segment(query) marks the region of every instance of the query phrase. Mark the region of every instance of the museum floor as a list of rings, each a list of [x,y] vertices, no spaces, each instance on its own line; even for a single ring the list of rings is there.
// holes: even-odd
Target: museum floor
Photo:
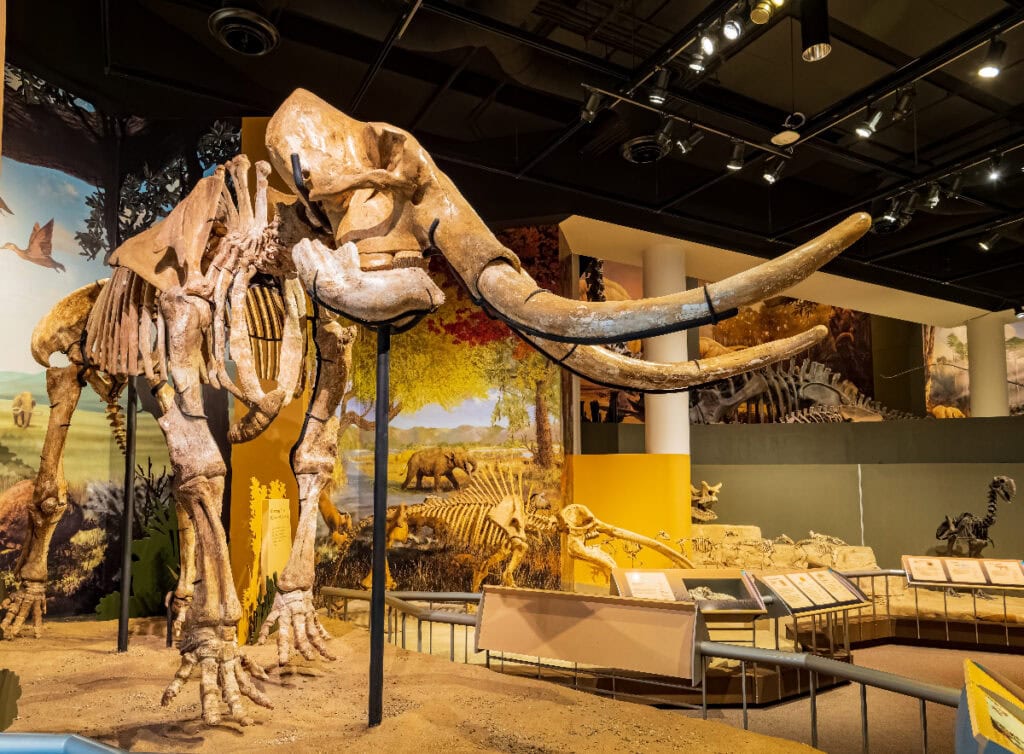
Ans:
[[[963,659],[970,658],[1020,684],[1024,684],[1024,659],[1020,655],[888,645],[853,651],[856,664],[950,687],[958,687],[963,685]],[[911,752],[922,750],[918,700],[874,689],[868,689],[869,738],[872,752]],[[859,686],[847,685],[821,694],[818,698],[819,748],[831,754],[857,753],[862,752],[859,709]],[[750,730],[793,740],[810,741],[808,702],[806,698],[763,709],[751,709],[750,714]],[[954,752],[952,734],[956,710],[929,703],[927,709],[930,754]],[[738,727],[742,727],[742,715],[739,709],[711,709],[709,719],[726,721]],[[700,717],[699,712],[683,714]]]
[[[337,663],[315,665],[314,675],[298,675],[284,688],[277,679],[267,687],[277,708],[271,711],[254,708],[255,726],[246,730],[229,723],[210,730],[199,722],[198,687],[187,687],[171,707],[160,708],[159,699],[177,664],[177,653],[164,647],[158,620],[134,621],[132,643],[127,655],[115,654],[116,622],[54,621],[46,626],[44,638],[20,640],[2,645],[3,664],[20,674],[24,690],[19,705],[20,716],[10,731],[77,732],[132,751],[169,752],[246,752],[271,750],[293,752],[421,752],[426,748],[449,752],[480,751],[524,753],[584,751],[609,752],[806,752],[812,749],[802,744],[773,739],[719,723],[709,723],[639,705],[613,701],[536,680],[499,675],[480,666],[466,665],[386,647],[384,724],[371,732],[365,725],[368,633],[355,625],[327,619]],[[276,651],[272,645],[250,649],[257,661],[270,662]]]

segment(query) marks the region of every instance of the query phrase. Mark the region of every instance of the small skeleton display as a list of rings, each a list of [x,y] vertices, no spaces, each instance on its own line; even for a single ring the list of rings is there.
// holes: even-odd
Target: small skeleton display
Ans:
[[[989,483],[987,511],[985,517],[980,517],[969,511],[961,513],[955,517],[947,516],[936,531],[936,539],[946,542],[948,554],[953,554],[958,544],[966,544],[968,557],[980,557],[983,549],[987,546],[994,543],[989,534],[990,529],[995,523],[999,501],[1009,504],[1016,491],[1015,481],[1007,476],[997,476]]]
[[[348,379],[354,328],[344,326],[341,318],[373,327],[410,328],[445,300],[427,271],[429,254],[442,256],[475,302],[561,366],[596,382],[626,390],[673,392],[720,380],[799,355],[827,335],[826,327],[739,351],[678,363],[657,363],[623,356],[601,346],[694,327],[784,292],[828,262],[868,231],[872,218],[861,211],[795,250],[723,280],[661,298],[608,302],[582,302],[539,288],[513,252],[501,244],[413,135],[387,124],[357,121],[301,88],[290,95],[268,122],[265,139],[270,162],[257,162],[254,198],[250,191],[250,161],[242,154],[203,179],[162,221],[126,240],[110,255],[111,277],[83,287],[60,301],[32,332],[32,355],[45,369],[51,409],[30,509],[30,526],[14,572],[21,585],[0,607],[5,638],[15,638],[30,617],[38,634],[41,629],[50,540],[69,503],[62,459],[69,426],[85,384],[112,404],[130,380],[143,376],[156,398],[173,472],[182,556],[171,608],[182,661],[162,700],[168,704],[199,669],[203,721],[218,724],[223,700],[233,721],[250,722],[241,697],[269,707],[270,701],[250,680],[263,672],[240,655],[236,640],[241,608],[234,586],[221,514],[228,465],[211,432],[202,397],[204,384],[227,390],[249,412],[229,428],[229,441],[239,444],[259,436],[308,382],[313,385],[305,424],[290,457],[299,488],[299,524],[267,623],[278,623],[279,662],[287,663],[294,645],[306,658],[331,657],[312,599],[317,510],[323,493],[330,487],[337,451],[337,413]],[[570,533],[606,527],[586,510],[571,507],[562,510]],[[274,198],[267,188],[274,169],[290,191]],[[310,323],[316,368],[305,369]],[[605,561],[571,538],[578,555]],[[57,353],[67,366],[50,364]]]
[[[718,519],[718,513],[711,509],[718,501],[718,494],[722,487],[722,483],[711,485],[702,480],[700,490],[691,485],[691,519],[693,523],[707,523]]]
[[[736,602],[740,600],[736,596],[725,593],[715,592],[708,586],[696,586],[688,590],[689,597],[695,601],[719,601]]]

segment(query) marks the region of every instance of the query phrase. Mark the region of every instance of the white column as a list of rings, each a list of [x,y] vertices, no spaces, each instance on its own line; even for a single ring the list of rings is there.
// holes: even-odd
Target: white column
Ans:
[[[969,363],[970,412],[972,417],[1007,416],[1009,412],[1009,399],[1005,337],[1004,331],[1005,317],[998,313],[992,313],[967,321],[967,332]]]
[[[676,454],[690,454],[688,393],[645,395],[645,436],[647,453]],[[684,248],[679,244],[659,244],[643,250],[643,290],[645,298],[675,293],[685,290],[686,284]],[[685,331],[645,339],[643,343],[644,358],[649,361],[676,362],[687,360],[687,348]]]

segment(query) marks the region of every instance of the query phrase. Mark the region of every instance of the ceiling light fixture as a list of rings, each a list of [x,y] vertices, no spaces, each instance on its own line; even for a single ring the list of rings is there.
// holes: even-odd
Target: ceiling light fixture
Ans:
[[[989,168],[987,176],[990,182],[995,182],[999,180],[1002,174],[1001,165],[1001,158],[996,156],[990,157]]]
[[[937,183],[932,183],[929,188],[929,189],[925,204],[930,209],[936,209],[941,200],[941,186]]]
[[[716,49],[716,44],[714,38],[708,33],[703,33],[700,38],[700,47],[705,56],[710,56],[714,54]]]
[[[1014,311],[1014,315],[1016,319],[1020,320],[1024,320],[1024,305],[1018,304],[1013,307]]]
[[[655,137],[656,142],[666,153],[670,151],[672,142],[671,135],[674,124],[674,121],[670,118],[665,118]]]
[[[775,184],[779,179],[786,166],[786,161],[777,157],[775,157],[766,161],[764,170],[761,177],[770,185]]]
[[[689,63],[689,67],[693,72],[702,73],[705,69],[705,64],[703,58],[703,56],[698,54],[692,57]]]
[[[735,41],[742,35],[743,29],[742,19],[737,15],[731,14],[725,17],[722,26],[722,33],[725,39],[729,41]]]
[[[807,62],[817,62],[828,56],[831,51],[829,24],[828,4],[827,0],[802,0],[800,7],[800,15],[802,50],[802,59]]]
[[[892,121],[897,122],[904,120],[911,114],[913,99],[915,92],[911,87],[901,90],[892,112]]]
[[[784,5],[785,0],[756,0],[751,7],[749,16],[751,21],[756,24],[761,25],[768,23],[773,17],[777,9]]]
[[[705,136],[704,132],[699,130],[694,130],[687,138],[677,141],[677,147],[682,155],[686,155],[693,151],[694,148]]]
[[[890,207],[882,217],[881,219],[889,223],[895,223],[898,219],[900,214],[900,201],[898,197],[894,197],[890,203]]]
[[[947,191],[947,196],[952,199],[958,198],[963,179],[962,174],[957,174],[953,179]]]
[[[986,252],[991,251],[1001,238],[1002,234],[998,232],[994,232],[989,236],[979,241],[978,242],[978,246],[981,251]]]
[[[669,70],[666,68],[662,68],[657,71],[654,83],[649,90],[648,95],[648,100],[652,105],[659,106],[663,106],[667,98],[667,90],[669,78]]]
[[[581,120],[585,123],[593,123],[601,104],[601,95],[596,92],[591,92],[585,104],[581,113]]]
[[[727,169],[734,171],[739,171],[744,167],[745,155],[745,145],[739,141],[734,141],[730,161],[726,164]]]
[[[855,132],[861,138],[866,139],[871,137],[877,130],[883,116],[881,111],[872,107],[868,107],[865,119],[856,127]]]
[[[985,57],[977,72],[980,77],[985,78],[996,78],[1001,72],[1003,59],[1006,48],[1006,43],[998,37],[994,37],[991,41]]]

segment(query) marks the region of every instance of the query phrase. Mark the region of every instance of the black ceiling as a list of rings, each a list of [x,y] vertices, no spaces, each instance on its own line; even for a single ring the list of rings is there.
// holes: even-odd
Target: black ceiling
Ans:
[[[686,67],[699,32],[742,4],[734,0],[706,3],[687,0],[265,0],[257,7],[280,29],[280,46],[262,58],[245,57],[223,47],[208,31],[207,18],[223,4],[198,0],[115,0],[55,3],[8,1],[8,55],[16,62],[73,89],[108,111],[152,117],[183,118],[269,114],[291,88],[306,87],[360,118],[387,121],[414,131],[490,222],[501,223],[576,213],[767,256],[776,255],[858,208],[882,216],[894,197],[904,203],[916,191],[919,205],[903,228],[871,234],[827,268],[835,273],[995,310],[1024,300],[1024,0],[832,0],[829,5],[832,52],[820,63],[800,59],[800,0],[788,0],[767,25],[746,24],[742,37],[718,49],[699,76]],[[649,78],[661,66],[673,71],[664,110],[714,131],[687,157],[676,151],[652,165],[633,165],[620,155],[623,140],[657,131],[662,115],[646,109]],[[770,187],[761,177],[768,153],[749,146],[744,170],[726,171],[733,137],[764,146],[792,110],[808,116],[780,180]],[[983,80],[976,73],[993,33],[1008,43],[1002,76]],[[580,119],[587,85],[625,97],[588,124]],[[885,112],[876,136],[864,141],[853,132],[869,104]],[[889,116],[901,88],[913,85],[912,115],[895,123]],[[945,196],[933,210],[923,201],[933,181],[946,192],[959,173],[959,197]],[[1003,236],[990,252],[979,251],[978,241],[997,230]],[[1002,159],[1000,180],[988,180],[992,156]]]

